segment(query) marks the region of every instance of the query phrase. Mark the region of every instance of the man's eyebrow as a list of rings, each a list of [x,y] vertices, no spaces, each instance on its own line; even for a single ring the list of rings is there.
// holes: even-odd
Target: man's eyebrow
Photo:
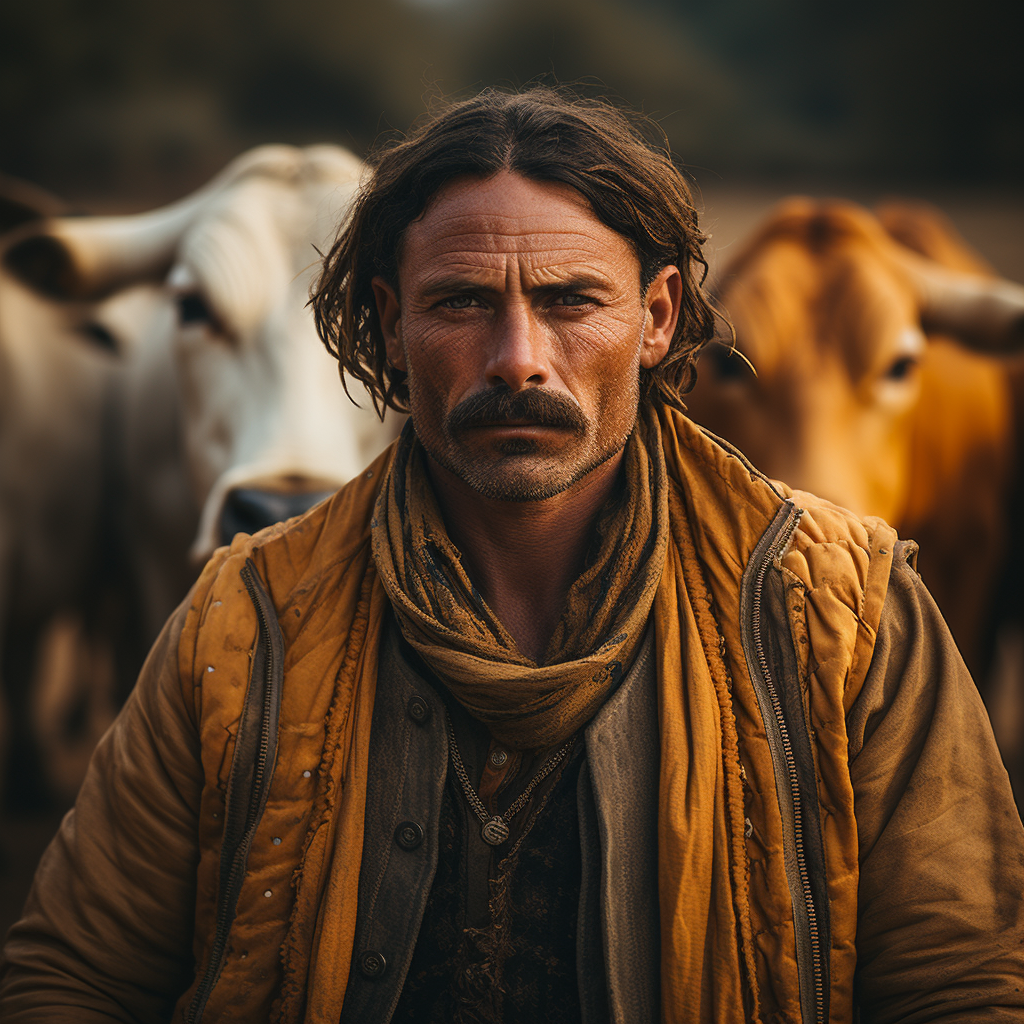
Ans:
[[[419,290],[420,294],[424,296],[432,296],[453,291],[476,290],[487,291],[496,289],[490,288],[478,278],[468,274],[448,273],[428,280]]]
[[[577,291],[604,290],[614,286],[614,282],[610,281],[607,277],[597,274],[590,274],[583,272],[577,272],[561,280],[540,284],[529,290],[537,292],[551,292],[564,293]]]
[[[614,286],[614,282],[599,274],[573,273],[572,275],[560,280],[541,283],[526,289],[527,293],[569,293],[577,291],[606,290]],[[471,290],[484,292],[499,291],[474,275],[457,273],[450,273],[430,279],[419,289],[421,296],[428,297],[446,293]]]

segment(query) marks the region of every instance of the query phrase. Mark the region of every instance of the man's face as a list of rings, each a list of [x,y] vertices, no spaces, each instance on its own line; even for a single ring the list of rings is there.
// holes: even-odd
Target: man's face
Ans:
[[[636,421],[640,366],[653,366],[665,355],[675,323],[675,311],[666,335],[665,313],[656,301],[679,271],[666,267],[646,296],[641,296],[639,262],[626,239],[600,222],[582,197],[568,186],[531,181],[504,171],[487,179],[461,178],[444,187],[406,231],[400,262],[398,295],[381,277],[373,281],[390,361],[408,374],[411,413],[418,437],[431,457],[483,495],[504,500],[541,500],[564,491],[621,450]]]

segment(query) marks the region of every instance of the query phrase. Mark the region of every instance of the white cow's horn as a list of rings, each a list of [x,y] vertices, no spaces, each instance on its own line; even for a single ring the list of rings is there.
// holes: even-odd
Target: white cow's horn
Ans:
[[[24,283],[57,298],[97,298],[133,282],[160,278],[169,268],[177,244],[199,209],[232,183],[250,175],[285,179],[295,176],[302,167],[302,151],[288,146],[263,146],[242,155],[205,186],[173,204],[138,215],[110,217],[57,217],[29,226],[12,236],[2,259],[8,270]]]
[[[14,234],[3,258],[6,268],[16,277],[33,288],[57,298],[97,298],[135,281],[158,278],[168,269],[177,241],[194,215],[198,201],[190,196],[191,202],[186,201],[145,214],[119,217],[69,217],[53,218]]]

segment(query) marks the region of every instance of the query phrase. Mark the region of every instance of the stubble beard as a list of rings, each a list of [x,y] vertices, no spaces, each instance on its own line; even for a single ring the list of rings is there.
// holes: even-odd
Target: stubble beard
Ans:
[[[415,409],[432,405],[427,394],[418,394],[414,381],[410,381],[410,396],[417,436],[432,459],[484,497],[513,502],[539,502],[563,493],[622,450],[635,424],[635,416],[611,436],[599,434],[581,408],[567,395],[541,388],[513,392],[501,384],[465,399],[443,416],[434,431],[428,428],[438,420],[425,416],[426,424],[418,424]],[[527,422],[559,430],[564,438],[551,453],[544,454],[550,442],[535,437],[512,437],[488,447],[476,448],[470,439],[475,428],[503,423]]]
[[[455,439],[448,438],[445,445],[439,447],[420,437],[420,441],[432,459],[486,498],[511,502],[530,502],[546,500],[566,491],[621,451],[629,436],[628,432],[606,448],[591,440],[575,450],[569,458],[556,456],[537,459],[537,444],[529,439],[510,441],[500,446],[502,453],[497,459],[470,456]]]

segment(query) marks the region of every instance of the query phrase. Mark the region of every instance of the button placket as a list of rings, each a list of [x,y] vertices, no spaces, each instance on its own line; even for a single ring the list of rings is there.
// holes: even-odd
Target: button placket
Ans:
[[[402,849],[409,851],[416,849],[422,844],[424,837],[424,831],[418,823],[411,821],[403,821],[397,827],[395,833],[395,840]]]
[[[371,779],[368,789],[367,822],[374,849],[365,865],[373,872],[366,878],[360,875],[360,912],[363,924],[357,923],[356,952],[351,967],[354,983],[346,998],[342,1024],[362,1024],[364,1020],[385,1019],[387,1008],[398,995],[412,953],[437,859],[436,826],[444,783],[445,751],[438,715],[441,705],[434,692],[418,680],[407,677],[402,664],[396,666],[385,649],[378,675],[378,690],[371,747]],[[374,763],[384,774],[373,781]]]
[[[380,952],[373,950],[366,950],[360,955],[359,966],[361,973],[366,977],[372,979],[378,978],[383,975],[387,967],[387,960]]]
[[[410,718],[419,725],[425,725],[431,716],[431,708],[429,702],[423,697],[418,694],[414,694],[409,700],[407,704],[407,712]]]

